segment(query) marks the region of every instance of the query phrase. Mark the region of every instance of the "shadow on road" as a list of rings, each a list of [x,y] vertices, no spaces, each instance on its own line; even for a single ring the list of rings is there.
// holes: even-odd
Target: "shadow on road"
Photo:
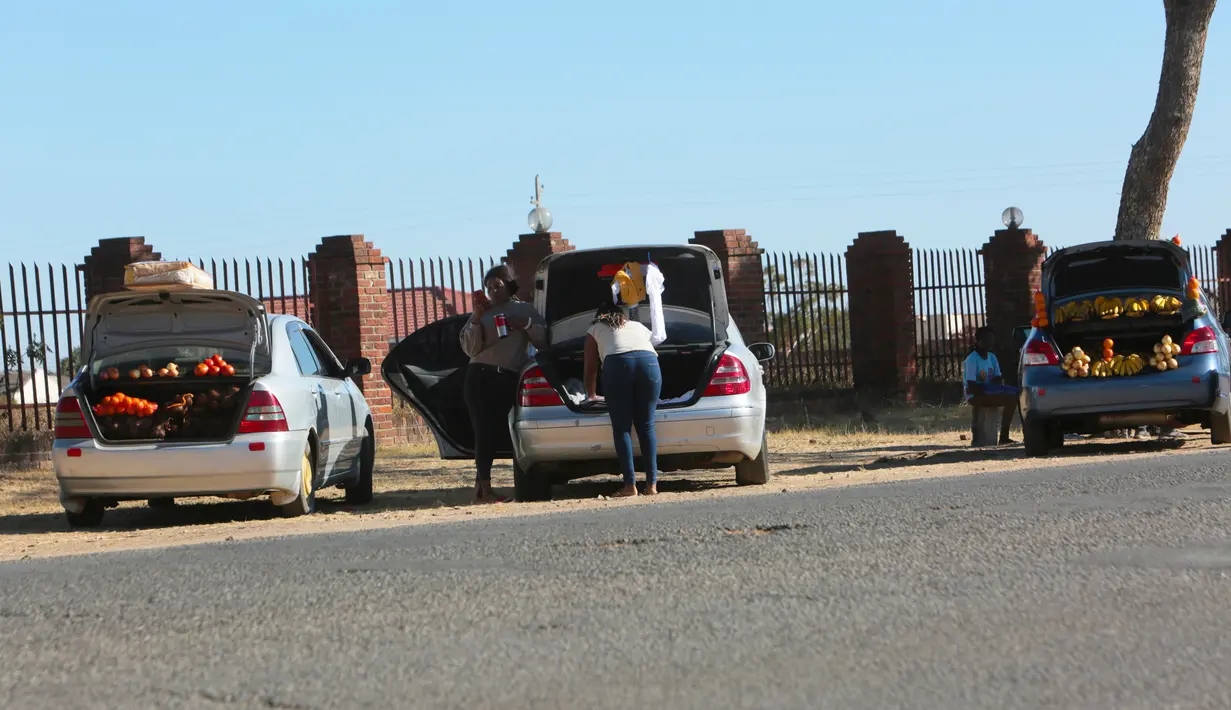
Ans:
[[[1027,459],[1023,448],[1019,445],[993,448],[911,447],[886,447],[863,450],[869,453],[884,450],[907,449],[909,453],[884,456],[869,462],[836,461],[833,453],[810,453],[787,454],[778,457],[778,462],[786,468],[778,468],[777,475],[798,476],[873,470],[896,469],[916,466],[1018,460]],[[1088,440],[1080,442],[1069,442],[1048,458],[1080,459],[1130,453],[1153,453],[1182,448],[1185,439],[1158,439],[1154,440]],[[857,452],[842,452],[843,459],[849,453]]]
[[[266,498],[244,501],[192,497],[169,508],[153,508],[143,505],[128,505],[108,510],[102,526],[94,530],[102,532],[142,529],[175,528],[279,519],[279,512]],[[469,485],[423,489],[399,489],[378,491],[371,504],[360,506],[346,504],[339,490],[331,488],[318,493],[316,517],[328,517],[334,515],[378,515],[384,512],[403,512],[467,506],[471,504],[473,490]],[[0,516],[0,536],[52,533],[58,532],[80,534],[68,526],[63,512]],[[585,479],[553,487],[553,500],[579,500],[613,495],[621,486],[618,478],[608,477],[601,479]],[[723,476],[721,480],[710,481],[679,478],[659,481],[659,490],[664,493],[683,493],[705,491],[734,485],[733,476]],[[512,490],[504,490],[505,495],[512,495]]]

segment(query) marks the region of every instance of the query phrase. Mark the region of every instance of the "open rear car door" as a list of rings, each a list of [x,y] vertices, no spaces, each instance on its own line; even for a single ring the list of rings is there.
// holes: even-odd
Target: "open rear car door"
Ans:
[[[385,359],[381,369],[383,378],[395,394],[410,405],[421,417],[433,433],[442,459],[464,460],[473,458],[474,435],[463,394],[467,357],[460,345],[460,332],[470,317],[468,313],[443,319],[414,331],[395,347]],[[506,429],[497,446],[497,458],[512,458],[512,439]]]

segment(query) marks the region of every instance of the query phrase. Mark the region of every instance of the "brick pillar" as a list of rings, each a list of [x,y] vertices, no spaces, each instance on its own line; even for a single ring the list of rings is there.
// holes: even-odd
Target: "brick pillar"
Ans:
[[[916,385],[916,327],[914,309],[913,253],[908,243],[894,231],[860,233],[846,252],[851,346],[854,383],[857,393],[880,397],[901,397],[913,402]]]
[[[316,315],[316,329],[341,360],[363,356],[372,362],[372,373],[356,381],[363,392],[371,410],[378,441],[388,441],[392,435],[392,393],[380,375],[381,364],[388,351],[391,330],[385,259],[361,234],[325,237],[309,257],[312,300]]]
[[[1214,295],[1220,315],[1226,316],[1231,305],[1231,230],[1229,230],[1216,242],[1215,251],[1217,266],[1216,276],[1217,282],[1217,289]]]
[[[519,297],[527,301],[532,301],[534,285],[532,281],[539,262],[546,257],[554,253],[570,251],[576,249],[558,231],[547,233],[522,234],[508,251],[504,261],[512,270],[514,277],[518,282],[521,289]]]
[[[162,260],[161,254],[154,252],[153,247],[145,243],[145,237],[121,237],[100,240],[98,244],[84,260],[84,284],[87,300],[101,294],[118,292],[124,289],[124,267],[134,262]]]
[[[1046,256],[1046,245],[1028,229],[999,229],[979,252],[983,256],[987,323],[993,330],[996,342],[995,353],[1007,383],[1016,383],[1019,354],[1012,337],[1014,327],[1028,325],[1035,314],[1033,295],[1041,286],[1041,265]]]
[[[766,336],[765,287],[762,256],[764,251],[741,229],[696,231],[690,243],[704,246],[714,251],[723,265],[723,273],[729,311],[733,320],[749,342],[763,341]]]

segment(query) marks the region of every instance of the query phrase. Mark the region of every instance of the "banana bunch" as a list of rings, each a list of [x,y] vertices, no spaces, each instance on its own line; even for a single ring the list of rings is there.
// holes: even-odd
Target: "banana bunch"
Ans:
[[[1131,376],[1140,373],[1145,367],[1145,362],[1140,355],[1135,354],[1131,354],[1127,356],[1115,355],[1109,364],[1114,374],[1118,376]]]
[[[1091,358],[1083,352],[1080,347],[1074,347],[1071,352],[1065,355],[1062,367],[1066,374],[1070,377],[1088,377],[1091,372]]]
[[[1124,305],[1120,298],[1116,297],[1107,298],[1100,296],[1094,300],[1094,310],[1100,318],[1107,320],[1119,317],[1125,310]]]
[[[1095,362],[1094,362],[1091,368],[1091,376],[1098,378],[1106,378],[1111,376],[1114,374],[1112,369],[1111,362],[1106,360],[1100,360]]]
[[[1078,322],[1087,320],[1091,316],[1094,311],[1094,305],[1089,300],[1080,302],[1072,301],[1056,309],[1053,320],[1053,322],[1058,324],[1068,321],[1073,321]]]
[[[1164,371],[1178,368],[1178,362],[1175,357],[1181,350],[1180,346],[1174,343],[1169,335],[1164,335],[1160,343],[1154,345],[1154,354],[1149,361],[1150,366],[1154,367],[1160,371]]]
[[[1150,311],[1150,301],[1144,298],[1136,297],[1130,297],[1125,300],[1124,307],[1124,315],[1131,317],[1141,317]]]
[[[1153,313],[1161,315],[1172,315],[1180,310],[1183,304],[1179,299],[1173,296],[1156,295],[1150,301],[1150,309]]]

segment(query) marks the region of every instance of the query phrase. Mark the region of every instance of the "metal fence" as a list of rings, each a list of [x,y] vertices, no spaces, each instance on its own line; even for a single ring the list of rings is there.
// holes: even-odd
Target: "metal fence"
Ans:
[[[3,353],[3,378],[0,382],[0,431],[51,429],[58,395],[79,367],[86,301],[81,267],[67,264],[18,264],[0,270],[0,349]],[[764,297],[768,334],[779,355],[767,366],[767,384],[774,389],[812,388],[841,389],[853,386],[848,290],[845,259],[841,253],[779,253],[764,255]],[[973,330],[986,322],[983,260],[974,249],[946,250],[914,250],[913,300],[917,342],[917,377],[922,382],[960,382],[960,365],[973,343]],[[482,276],[498,260],[482,257],[453,259],[389,259],[386,264],[391,347],[412,332],[440,319],[469,312],[469,294],[482,287]],[[262,300],[270,313],[288,313],[320,326],[311,306],[311,268],[305,256],[284,258],[246,259],[194,259],[198,266],[212,275],[218,288],[240,291]],[[1219,277],[1216,248],[1206,245],[1188,247],[1195,273],[1216,306],[1231,297],[1230,274]],[[421,426],[396,397],[393,406],[402,415],[398,425],[411,430]]]
[[[496,260],[490,257],[474,259],[389,259],[387,265],[387,283],[389,287],[391,328],[393,343],[399,342],[407,335],[428,324],[444,318],[470,312],[470,293],[483,287],[482,279],[487,270],[496,265]]]
[[[916,375],[921,382],[961,382],[963,361],[973,347],[975,330],[986,323],[983,258],[974,249],[942,250],[914,249],[913,254],[914,284],[914,309],[916,332]]]
[[[76,265],[28,264],[10,264],[0,275],[0,349],[3,353],[3,377],[0,381],[0,433],[22,430],[52,429],[55,408],[60,394],[80,368],[86,299],[81,267]],[[314,323],[315,318],[310,307],[310,277],[307,259],[301,256],[282,259],[191,260],[210,274],[219,288],[245,293],[262,301],[270,313],[294,315]]]
[[[767,253],[764,257],[766,323],[769,338],[779,353],[766,369],[767,383],[770,387],[785,388],[800,387],[845,388],[853,385],[845,259],[841,254]]]

